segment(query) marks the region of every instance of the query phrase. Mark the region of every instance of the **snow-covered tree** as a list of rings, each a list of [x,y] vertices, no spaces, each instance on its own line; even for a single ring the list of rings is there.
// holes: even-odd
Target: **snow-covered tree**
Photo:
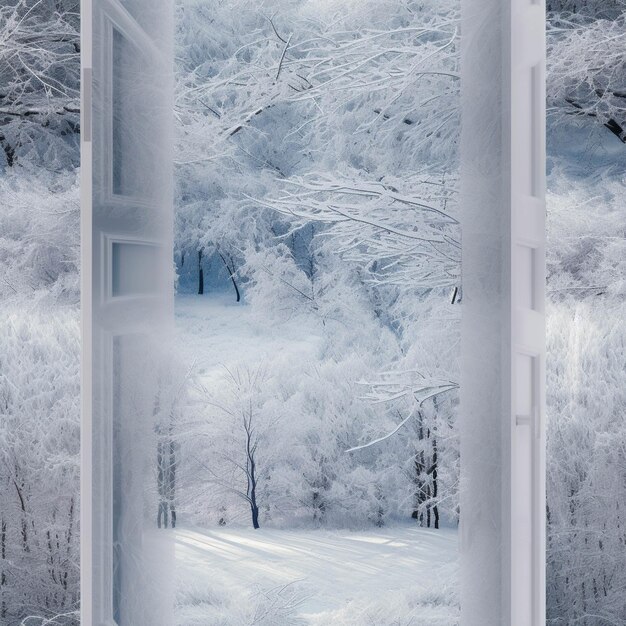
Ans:
[[[79,279],[78,275],[80,236],[79,228],[80,218],[77,174],[72,172],[53,176],[47,173],[36,176],[24,176],[22,172],[15,170],[0,176],[0,202],[2,206],[0,218],[0,298],[6,301],[18,301],[22,298],[43,300],[49,304],[60,302],[67,304],[76,304],[79,294]]]
[[[626,335],[623,321],[626,315],[625,304],[604,302],[600,307],[592,302],[579,302],[569,299],[553,308],[549,329],[549,403],[548,540],[548,614],[556,625],[577,622],[589,625],[620,622],[626,613],[623,590],[626,583],[626,554],[624,547],[626,472],[626,428],[624,419],[626,380],[625,355]]]
[[[39,311],[36,304],[29,308],[1,306],[0,315],[0,623],[17,624],[29,615],[48,619],[60,615],[54,623],[61,624],[77,623],[79,564],[79,510],[78,491],[79,469],[79,401],[80,395],[78,318],[75,311]]]
[[[448,305],[458,291],[460,259],[456,175],[459,122],[458,3],[368,2],[355,7],[332,2],[321,11],[312,3],[277,2],[271,15],[239,3],[236,24],[229,6],[207,8],[202,2],[187,2],[180,7],[179,66],[176,109],[179,122],[179,194],[177,256],[181,289],[194,292],[229,288],[236,298],[240,292],[257,313],[279,319],[308,313],[329,324],[343,323],[355,328],[355,317],[368,311],[378,318],[371,331],[395,347],[396,352],[376,367],[397,372],[413,368],[410,342],[427,340],[416,329],[424,327],[438,300]],[[427,374],[443,368],[454,379],[457,341],[446,339],[448,348],[419,363]],[[360,332],[346,332],[333,326],[333,341],[356,355]],[[352,440],[343,449],[363,443],[368,421],[364,418],[360,432],[348,429]],[[430,459],[442,456],[428,427],[424,436]],[[385,406],[389,431],[407,417]],[[343,463],[333,453],[322,453],[330,475]],[[399,457],[415,459],[404,440],[397,440]],[[450,447],[450,467],[458,467],[458,448]],[[417,402],[409,392],[409,415],[418,415]],[[451,316],[445,330],[452,336],[459,331]],[[434,465],[430,463],[424,472],[430,490]],[[357,352],[363,359],[369,347],[360,345]],[[454,405],[441,423],[454,419]],[[322,401],[315,418],[325,419]],[[312,484],[334,482],[312,477]]]
[[[78,302],[79,210],[77,178],[79,118],[79,3],[74,0],[7,0],[0,8],[0,247],[0,623],[14,626],[29,618],[27,624],[77,624],[79,597],[79,399],[80,395]]]
[[[233,498],[242,502],[249,511],[253,528],[258,529],[260,525],[260,510],[264,503],[265,484],[269,481],[273,452],[276,448],[282,412],[279,401],[269,391],[274,389],[269,382],[265,369],[262,365],[253,369],[243,368],[233,371],[226,369],[221,380],[212,381],[213,385],[208,388],[205,381],[198,381],[198,395],[185,440],[185,449],[191,460],[191,465],[200,475],[205,500],[214,504],[220,501],[218,513],[220,523],[226,523],[228,500]]]
[[[34,165],[56,171],[78,166],[80,55],[80,21],[78,0],[6,0],[0,8],[0,143],[4,164],[10,167],[21,161],[24,166]]]
[[[181,170],[180,242],[188,241],[193,253],[218,246],[241,253],[242,225],[257,227],[250,234],[257,245],[284,230],[261,206],[303,219],[334,224],[338,253],[349,247],[354,263],[377,264],[376,274],[393,265],[386,279],[405,284],[437,280],[454,284],[458,278],[459,249],[454,214],[459,75],[456,3],[429,3],[390,10],[388,3],[367,3],[358,9],[326,10],[328,25],[317,10],[313,19],[310,4],[277,6],[274,18],[253,9],[237,13],[249,28],[231,24],[231,13],[205,15],[207,7],[194,1],[181,8],[181,59],[177,105],[180,134],[179,162]],[[187,181],[201,177],[205,178],[193,194]],[[214,183],[206,184],[207,168]],[[332,173],[342,171],[339,180]]]
[[[624,8],[624,4],[623,0],[547,0],[546,7],[549,14],[564,12],[576,15],[583,15],[589,18],[596,19],[614,19],[621,13]]]
[[[623,233],[625,188],[623,181],[605,172],[601,179],[571,177],[556,169],[550,177],[548,248],[548,378],[547,393],[548,415],[548,614],[552,623],[563,624],[577,622],[592,626],[608,623],[619,623],[626,611],[623,600],[625,562],[624,555],[624,496],[626,489],[624,470],[624,429],[626,344],[624,340],[624,316],[626,241]]]
[[[548,94],[549,116],[555,119],[555,123],[567,123],[569,118],[591,119],[602,125],[620,141],[626,144],[626,62],[623,51],[626,40],[626,7],[621,3],[616,3],[606,11],[585,11],[580,14],[558,13],[551,16],[548,32]]]

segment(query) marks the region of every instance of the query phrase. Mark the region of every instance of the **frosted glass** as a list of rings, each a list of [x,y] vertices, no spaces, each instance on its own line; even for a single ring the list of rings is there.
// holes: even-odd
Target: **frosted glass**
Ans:
[[[159,257],[162,253],[156,245],[138,242],[112,242],[111,286],[112,296],[134,296],[158,293],[160,279],[158,275],[158,265]]]
[[[535,249],[531,247],[518,244],[515,248],[517,267],[520,269],[518,279],[515,285],[515,292],[514,296],[515,302],[515,306],[530,309],[535,309],[536,273]]]
[[[152,116],[158,113],[158,86],[152,82],[148,52],[114,26],[112,30],[111,67],[111,191],[113,195],[131,198],[140,201],[146,198],[154,197],[158,190],[149,173],[157,170],[156,161],[159,155],[159,129],[152,125]]]
[[[153,531],[157,506],[154,481],[158,443],[156,410],[160,367],[167,359],[165,345],[171,332],[174,277],[172,273],[172,146],[171,57],[172,17],[168,3],[149,0],[129,0],[124,6],[117,0],[86,2],[80,6],[84,32],[83,64],[92,70],[92,100],[82,104],[91,107],[91,135],[83,136],[82,171],[84,250],[81,269],[85,278],[82,291],[83,333],[83,392],[81,532],[81,623],[123,626],[172,626],[173,582],[170,578],[173,544],[154,541]]]

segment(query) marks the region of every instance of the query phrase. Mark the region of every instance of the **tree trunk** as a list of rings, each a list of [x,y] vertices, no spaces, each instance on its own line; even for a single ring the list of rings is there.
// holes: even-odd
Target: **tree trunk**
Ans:
[[[249,500],[250,504],[253,527],[255,530],[260,528],[259,521],[259,509],[256,498],[256,482],[254,461],[252,458],[250,468],[250,473],[248,478],[249,486]]]
[[[18,497],[20,503],[20,507],[22,515],[21,529],[22,539],[22,545],[24,552],[30,552],[30,548],[28,530],[28,525],[26,509],[25,502],[22,490],[18,484],[17,480],[13,478],[13,483],[15,487]],[[18,474],[17,467],[16,469],[16,477]],[[24,486],[22,483],[22,487]]]
[[[7,613],[7,604],[5,596],[5,589],[7,582],[5,567],[6,555],[6,543],[7,527],[5,519],[1,517],[0,522],[0,558],[2,562],[0,572],[0,595],[1,599],[0,604],[0,617],[3,621],[3,624]]]
[[[259,521],[259,510],[257,505],[255,504],[251,504],[251,511],[253,527],[255,530],[260,528]]]
[[[15,165],[16,157],[16,153],[14,148],[9,144],[4,135],[0,135],[0,145],[4,151],[6,162],[8,167],[12,167]]]
[[[439,530],[439,521],[438,498],[438,461],[437,440],[434,436],[433,441],[432,472],[432,477],[433,487],[432,494],[434,505],[433,504],[434,522],[434,527]]]
[[[378,503],[376,514],[376,523],[377,527],[382,528],[385,524],[385,499],[384,492],[381,486],[377,484],[376,489],[376,495]]]
[[[318,476],[313,480],[312,489],[313,520],[322,524],[325,516],[327,506],[326,499],[326,495],[329,488],[329,480],[326,474],[327,459],[323,456],[317,461],[320,472]]]
[[[75,505],[75,500],[73,496],[70,501],[70,505],[68,513],[68,529],[66,535],[66,547],[67,565],[64,570],[62,576],[62,584],[64,591],[64,598],[63,603],[65,606],[68,589],[68,583],[69,569],[71,561],[72,545],[74,533]]]
[[[259,510],[256,495],[256,488],[257,484],[256,473],[255,452],[256,446],[252,444],[251,440],[252,436],[250,423],[245,425],[246,431],[246,449],[247,461],[246,465],[247,475],[247,494],[250,505],[253,527],[255,530],[260,528],[259,521]]]
[[[431,488],[430,484],[426,484],[426,491],[425,495],[426,499],[426,527],[429,528],[431,527]]]
[[[218,252],[218,253],[224,264],[229,273],[229,276],[235,290],[236,298],[236,302],[240,302],[241,297],[240,296],[240,292],[237,283],[235,279],[235,271],[234,264],[231,256],[230,261],[230,265],[222,254]]]
[[[159,529],[168,527],[168,521],[167,508],[165,502],[160,501],[158,507],[157,526]]]
[[[175,491],[176,483],[176,466],[175,443],[170,436],[168,441],[160,441],[157,445],[157,478],[159,501],[157,517],[157,527],[160,528],[176,527]]]
[[[176,495],[176,446],[170,433],[169,450],[169,469],[168,492],[168,499],[170,510],[171,527],[175,529],[177,518],[175,505]]]
[[[159,529],[163,527],[167,528],[167,510],[165,509],[164,494],[165,471],[163,453],[163,445],[162,441],[157,441],[157,487],[159,499],[157,518],[157,526]]]
[[[412,518],[418,520],[421,526],[424,524],[424,517],[423,504],[425,500],[425,480],[426,462],[423,442],[424,438],[423,415],[421,411],[418,411],[418,433],[419,451],[415,454],[414,461],[415,474],[414,477],[415,490],[414,501],[414,509],[412,513]]]
[[[202,260],[203,252],[201,248],[198,252],[198,295],[204,295],[204,277],[202,264]]]
[[[259,510],[256,498],[256,485],[255,466],[254,459],[249,457],[249,463],[250,461],[249,469],[250,473],[248,478],[249,482],[249,495],[253,527],[255,530],[260,528],[259,521]]]
[[[415,475],[414,480],[415,484],[414,509],[412,513],[412,518],[418,520],[421,526],[439,528],[440,518],[438,506],[438,453],[436,436],[432,435],[430,428],[425,428],[423,422],[424,417],[420,410],[418,414],[418,431],[419,451],[415,454],[414,461]],[[425,450],[427,444],[430,449],[428,455]],[[438,406],[435,402],[435,412]]]
[[[174,408],[170,409],[168,416],[169,423],[166,430],[159,422],[160,402],[159,394],[156,395],[153,416],[156,422],[155,430],[157,435],[157,490],[159,499],[157,517],[157,528],[167,528],[170,522],[173,529],[176,525],[175,494],[176,482],[176,446],[173,436]]]

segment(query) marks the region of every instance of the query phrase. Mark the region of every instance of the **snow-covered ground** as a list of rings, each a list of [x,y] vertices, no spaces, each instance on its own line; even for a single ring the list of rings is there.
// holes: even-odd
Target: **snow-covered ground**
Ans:
[[[252,625],[279,626],[292,624],[364,626],[450,626],[458,623],[457,575],[458,565],[457,533],[450,529],[435,531],[407,524],[356,531],[309,529],[289,530],[263,527],[256,531],[245,526],[201,528],[187,525],[174,531],[177,578],[177,626],[241,626]],[[209,387],[223,376],[224,368],[254,365],[266,360],[283,359],[297,368],[300,363],[317,359],[324,340],[324,328],[313,315],[285,321],[276,326],[254,314],[254,307],[235,303],[232,294],[212,294],[203,296],[178,296],[176,303],[176,315],[181,347],[205,385]]]
[[[458,623],[457,579],[458,567],[457,533],[452,530],[429,530],[408,525],[354,532],[349,531],[253,529],[216,529],[182,528],[175,531],[177,579],[177,626],[226,626],[308,624],[317,626],[344,625],[450,626]]]
[[[281,356],[304,360],[315,357],[321,338],[316,331],[318,326],[313,319],[301,317],[274,325],[254,313],[252,307],[242,303],[236,303],[233,295],[229,293],[218,293],[204,296],[180,295],[176,297],[176,319],[177,329],[182,342],[181,348],[193,360],[200,375],[209,382],[213,375],[222,376],[224,366],[245,366]]]

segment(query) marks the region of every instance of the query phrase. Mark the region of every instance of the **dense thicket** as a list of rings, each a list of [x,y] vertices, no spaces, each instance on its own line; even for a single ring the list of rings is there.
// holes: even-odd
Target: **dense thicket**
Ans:
[[[549,259],[548,358],[548,614],[552,624],[568,624],[576,621],[591,626],[623,622],[626,617],[623,589],[626,584],[625,513],[626,477],[624,459],[626,438],[624,417],[626,380],[626,341],[625,308],[626,242],[624,236],[624,180],[561,175],[551,178],[549,241],[552,252]]]
[[[21,624],[76,624],[79,599],[79,338],[78,311],[79,207],[77,178],[79,125],[79,0],[6,0],[0,9],[0,624],[10,626]]]
[[[605,19],[614,19],[620,15],[624,9],[624,0],[547,0],[546,5],[547,10],[551,19],[560,18],[559,14],[568,13],[575,15],[582,15],[594,20]]]
[[[549,16],[548,134],[549,190],[548,204],[548,623],[596,626],[626,622],[623,590],[626,586],[626,559],[623,509],[626,498],[626,476],[624,472],[624,402],[626,350],[624,317],[626,240],[624,131],[626,119],[626,76],[623,51],[626,40],[626,16],[622,2],[564,2],[564,12]]]
[[[620,142],[626,143],[626,58],[623,51],[626,40],[626,12],[622,2],[613,4],[605,3],[586,6],[586,10],[573,13],[566,11],[551,14],[548,24],[548,60],[550,79],[548,83],[548,117],[555,124],[570,126],[577,121],[588,126],[589,122],[600,124]]]
[[[78,603],[79,560],[78,547],[79,525],[78,477],[79,471],[79,408],[78,317],[76,311],[49,311],[45,313],[36,306],[22,305],[14,307],[3,306],[0,312],[0,487],[0,624],[16,624],[28,616],[58,617],[50,623],[67,624],[74,622]],[[41,623],[33,618],[28,624]]]
[[[24,168],[34,165],[57,172],[78,165],[80,50],[79,0],[5,0],[0,7],[0,148],[0,164],[11,167],[20,163]]]

